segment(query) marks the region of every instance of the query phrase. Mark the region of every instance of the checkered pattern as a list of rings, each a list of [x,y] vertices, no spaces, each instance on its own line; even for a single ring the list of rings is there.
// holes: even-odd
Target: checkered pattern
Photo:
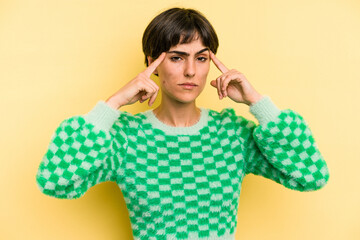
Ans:
[[[311,191],[316,190],[325,185],[329,177],[328,169],[326,164],[318,149],[310,130],[303,118],[298,114],[289,110],[284,110],[275,121],[268,123],[266,127],[261,126],[255,129],[254,136],[260,151],[248,152],[253,160],[247,164],[247,173],[251,173],[271,179],[291,189],[302,191]]]
[[[91,187],[99,182],[113,180],[115,175],[112,170],[110,163],[114,162],[111,158],[107,158],[111,142],[110,135],[98,130],[91,124],[86,123],[83,117],[75,117],[64,121],[56,131],[52,138],[47,151],[39,168],[37,178],[38,184],[44,193],[59,198],[75,198],[80,196]]]
[[[237,223],[237,208],[243,179],[246,174],[253,173],[273,180],[291,189],[302,191],[316,190],[323,186],[328,178],[328,169],[315,144],[310,131],[301,117],[293,111],[284,111],[273,121],[264,126],[259,126],[241,117],[236,116],[232,109],[225,109],[220,113],[210,110],[203,110],[203,114],[208,114],[207,123],[195,134],[170,134],[155,127],[145,114],[141,113],[134,116],[127,113],[122,113],[109,132],[101,130],[80,116],[68,119],[61,123],[53,137],[39,169],[37,177],[39,188],[46,194],[60,198],[76,198],[82,196],[91,186],[104,181],[116,181],[121,189],[127,206],[135,239],[233,239]]]

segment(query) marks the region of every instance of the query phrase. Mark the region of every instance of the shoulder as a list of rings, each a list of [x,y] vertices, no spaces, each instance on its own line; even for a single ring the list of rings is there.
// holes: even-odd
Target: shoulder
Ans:
[[[249,128],[253,128],[255,125],[255,123],[247,119],[242,116],[236,114],[235,110],[232,108],[225,108],[220,111],[219,112],[214,110],[209,109],[209,118],[214,120],[217,124],[219,124],[223,126],[230,126],[238,128],[238,127]]]
[[[124,111],[119,111],[119,116],[115,122],[113,126],[113,128],[118,129],[122,129],[137,128],[143,124],[143,120],[146,118],[144,114],[145,113],[140,113],[134,114]]]

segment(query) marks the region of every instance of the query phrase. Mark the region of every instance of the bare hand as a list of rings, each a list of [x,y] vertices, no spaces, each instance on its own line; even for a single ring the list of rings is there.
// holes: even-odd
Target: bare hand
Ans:
[[[148,99],[149,99],[148,104],[150,107],[154,103],[158,93],[159,89],[156,83],[152,80],[150,78],[151,75],[161,63],[164,59],[166,54],[164,51],[158,58],[147,67],[144,71],[140,73],[133,79],[124,86],[114,94],[105,101],[112,107],[116,109],[122,106],[132,104],[138,101],[142,103]]]
[[[248,105],[252,104],[256,102],[262,98],[262,95],[257,92],[252,86],[243,74],[234,69],[230,70],[221,62],[217,59],[215,55],[210,50],[210,57],[213,62],[216,66],[223,74],[216,79],[210,82],[213,87],[217,88],[218,93],[220,100],[227,96],[234,101],[238,103],[244,103]]]

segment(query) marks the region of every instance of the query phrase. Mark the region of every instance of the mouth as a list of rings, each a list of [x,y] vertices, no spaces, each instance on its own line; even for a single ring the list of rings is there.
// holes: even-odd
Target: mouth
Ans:
[[[186,89],[192,89],[198,86],[197,84],[189,82],[184,82],[186,83],[178,84],[178,85]]]

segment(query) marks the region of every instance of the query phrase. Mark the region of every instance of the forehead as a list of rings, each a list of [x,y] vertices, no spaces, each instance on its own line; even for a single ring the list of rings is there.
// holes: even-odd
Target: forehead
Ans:
[[[197,52],[205,48],[207,48],[203,43],[201,39],[199,38],[197,38],[192,41],[188,43],[180,43],[170,48],[169,51],[173,51],[175,50],[179,51],[192,52]]]

